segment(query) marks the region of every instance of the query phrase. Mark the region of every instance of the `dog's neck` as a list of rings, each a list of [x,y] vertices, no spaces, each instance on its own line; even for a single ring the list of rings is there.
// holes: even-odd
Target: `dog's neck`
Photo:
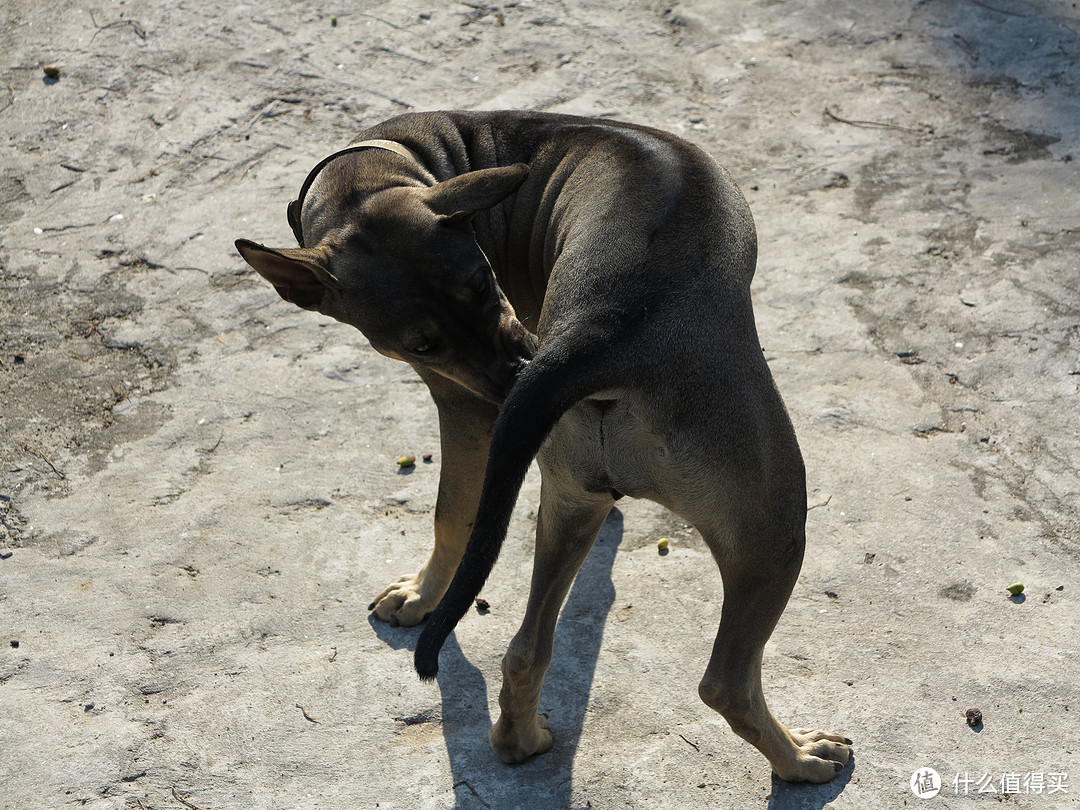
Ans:
[[[381,149],[393,152],[409,160],[419,163],[419,158],[412,150],[395,141],[383,139],[373,139],[357,142],[328,156],[318,163],[309,173],[302,186],[297,199],[291,202],[288,207],[288,221],[300,247],[305,247],[302,229],[301,218],[303,203],[310,188],[322,170],[331,162],[342,156],[367,149]]]

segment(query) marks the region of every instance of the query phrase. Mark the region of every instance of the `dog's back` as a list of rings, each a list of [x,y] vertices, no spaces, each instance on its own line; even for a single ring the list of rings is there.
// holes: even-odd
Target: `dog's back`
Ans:
[[[522,322],[544,338],[545,325],[539,322],[540,310],[567,291],[580,290],[579,297],[615,301],[637,291],[654,298],[658,292],[688,290],[692,303],[721,279],[748,288],[754,272],[757,248],[753,219],[747,203],[728,173],[701,149],[669,133],[634,124],[536,112],[451,112],[405,114],[363,132],[356,140],[380,138],[396,139],[418,153],[439,181],[479,167],[525,163],[531,170],[516,194],[497,206],[478,213],[473,222],[476,237]],[[567,277],[561,287],[548,285],[553,271]],[[635,271],[650,276],[635,284]]]
[[[633,125],[538,113],[410,113],[363,132],[358,143],[318,165],[289,212],[301,249],[274,250],[241,240],[237,247],[286,299],[353,324],[383,353],[410,362],[428,385],[439,409],[444,462],[436,515],[436,547],[422,571],[388,586],[372,606],[379,618],[416,624],[435,606],[416,646],[415,665],[422,678],[436,676],[440,647],[476,597],[496,561],[524,476],[535,456],[543,474],[532,588],[524,621],[503,659],[502,716],[491,731],[491,744],[502,760],[513,763],[549,749],[552,736],[537,708],[560,606],[615,498],[627,494],[655,499],[695,524],[720,567],[726,593],[720,625],[699,693],[788,780],[827,781],[848,761],[850,742],[838,735],[783,727],[769,712],[761,688],[761,655],[798,575],[804,547],[805,480],[796,438],[759,347],[749,290],[756,259],[756,238],[748,206],[729,176],[699,149],[672,135]]]

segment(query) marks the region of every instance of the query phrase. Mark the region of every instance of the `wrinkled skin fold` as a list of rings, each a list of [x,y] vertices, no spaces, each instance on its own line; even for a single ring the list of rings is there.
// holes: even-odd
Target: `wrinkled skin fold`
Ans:
[[[352,325],[382,354],[410,363],[427,385],[439,411],[443,470],[436,509],[434,551],[419,571],[388,585],[370,605],[378,619],[405,626],[427,621],[414,654],[421,678],[435,678],[440,648],[479,592],[496,562],[524,476],[534,457],[543,472],[534,566],[526,615],[503,660],[502,712],[489,737],[498,757],[513,764],[550,749],[552,732],[537,710],[560,606],[617,496],[652,498],[697,527],[719,565],[725,595],[713,651],[699,686],[700,697],[766,757],[778,775],[792,781],[828,782],[850,760],[850,741],[838,734],[785,727],[768,710],[761,684],[762,653],[794,586],[803,558],[806,507],[803,462],[790,421],[760,350],[749,296],[758,247],[750,210],[730,177],[699,149],[665,132],[624,124],[534,112],[405,114],[363,132],[353,147],[319,164],[288,213],[301,247],[277,249],[238,239],[240,255],[288,301]]]

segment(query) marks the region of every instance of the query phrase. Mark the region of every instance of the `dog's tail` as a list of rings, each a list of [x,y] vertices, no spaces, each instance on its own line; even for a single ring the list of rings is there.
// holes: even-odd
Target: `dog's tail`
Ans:
[[[422,680],[433,680],[438,672],[438,656],[444,642],[475,600],[495,564],[507,532],[512,512],[528,469],[546,437],[559,419],[569,408],[591,394],[613,386],[616,375],[605,372],[604,353],[594,351],[565,353],[550,344],[522,371],[506,399],[495,426],[478,510],[463,558],[446,593],[431,615],[419,638],[415,652],[414,665]]]

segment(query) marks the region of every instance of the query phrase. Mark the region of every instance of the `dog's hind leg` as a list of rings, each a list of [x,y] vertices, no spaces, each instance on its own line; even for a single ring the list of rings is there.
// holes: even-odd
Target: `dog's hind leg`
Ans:
[[[724,599],[720,625],[708,667],[698,689],[703,701],[722,715],[738,735],[760,749],[776,772],[784,780],[823,783],[833,778],[850,758],[850,741],[839,735],[808,729],[788,729],[773,716],[766,703],[761,682],[763,648],[786,605],[801,566],[804,541],[803,516],[785,521],[776,517],[764,516],[731,532],[702,531],[719,563],[724,585]]]
[[[614,503],[610,495],[583,492],[575,486],[565,489],[556,482],[556,477],[545,468],[537,524],[534,566],[527,609],[522,625],[509,646],[502,663],[503,681],[499,699],[501,715],[489,734],[491,746],[500,759],[508,763],[520,763],[532,755],[547,752],[553,742],[545,717],[538,715],[539,698],[546,671],[551,659],[554,634],[559,612],[574,579]]]

